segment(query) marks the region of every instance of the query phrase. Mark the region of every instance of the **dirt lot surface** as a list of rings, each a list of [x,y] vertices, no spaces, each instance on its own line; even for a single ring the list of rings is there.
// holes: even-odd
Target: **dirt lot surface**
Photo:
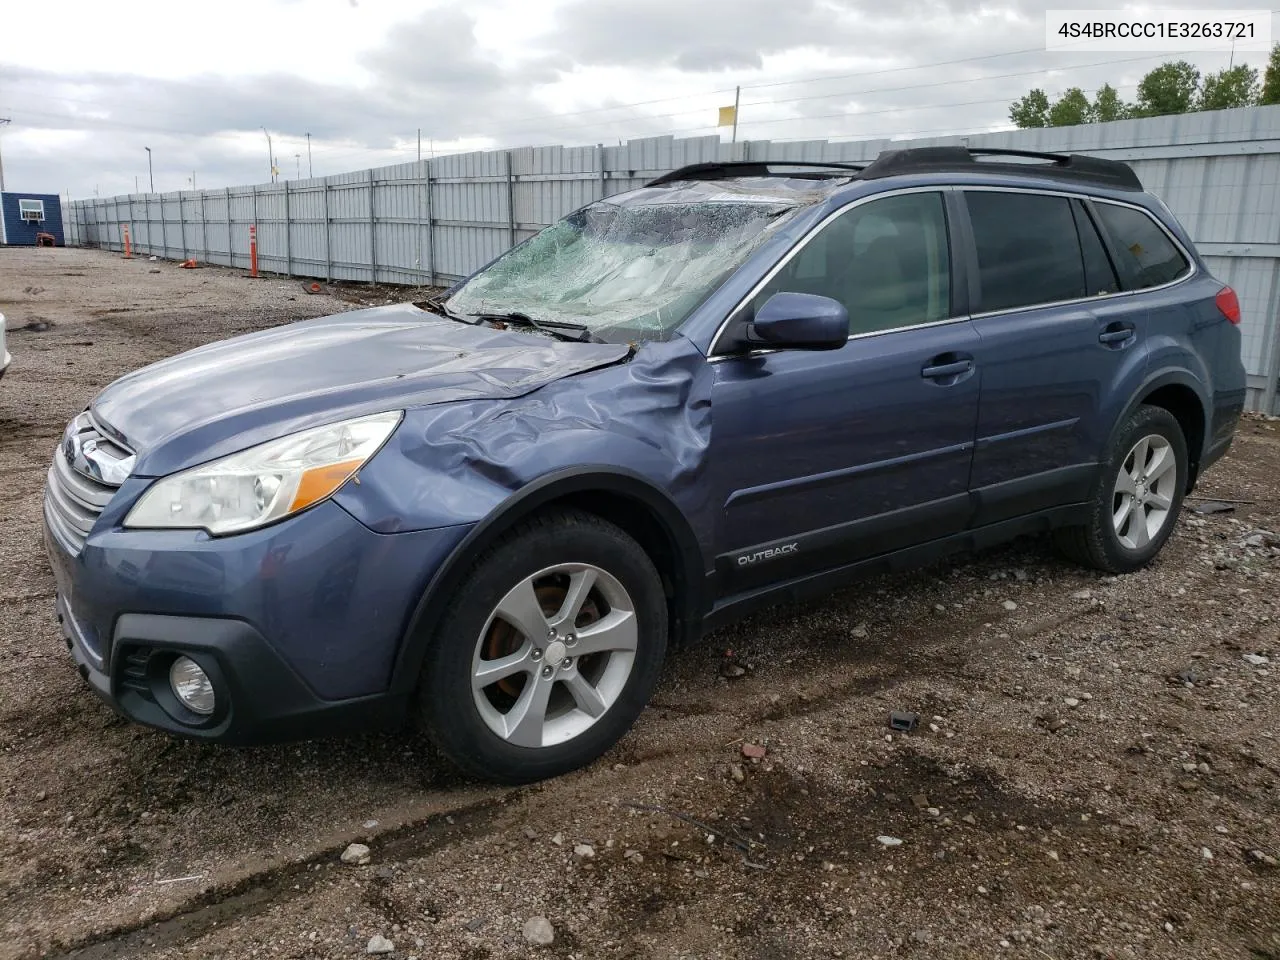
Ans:
[[[352,957],[391,947],[394,957],[754,958],[871,957],[1280,957],[1280,540],[1255,530],[1280,531],[1280,424],[1253,418],[1197,493],[1245,501],[1228,514],[1184,516],[1174,539],[1152,568],[1122,579],[1099,577],[1063,562],[1038,540],[918,573],[869,583],[804,608],[775,609],[672,656],[656,700],[624,742],[591,769],[531,788],[508,790],[467,782],[450,773],[412,732],[240,751],[180,742],[116,719],[81,683],[54,628],[51,576],[40,548],[41,483],[62,425],[113,377],[168,354],[235,333],[350,307],[348,301],[303,294],[300,284],[74,250],[0,250],[0,310],[7,314],[14,365],[0,390],[0,836],[0,958]],[[890,709],[918,711],[922,723],[912,735],[888,730]],[[371,848],[366,866],[339,862],[353,840]],[[534,946],[533,918],[545,918],[555,941]]]

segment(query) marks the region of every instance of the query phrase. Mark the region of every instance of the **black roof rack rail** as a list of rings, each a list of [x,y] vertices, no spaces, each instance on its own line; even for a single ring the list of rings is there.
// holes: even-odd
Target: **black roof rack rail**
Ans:
[[[865,165],[852,163],[775,160],[757,161],[722,161],[695,163],[667,173],[647,183],[649,187],[687,180],[713,180],[737,177],[767,176],[775,174],[771,167],[792,167],[804,170],[843,170],[855,173],[863,170]]]
[[[986,148],[968,148],[961,146],[942,146],[885,151],[859,175],[861,179],[873,179],[915,173],[971,171],[978,167],[995,172],[1049,177],[1059,179],[1090,182],[1121,189],[1143,190],[1142,183],[1129,165],[1122,162],[1074,154],[1069,155],[1010,149]],[[988,156],[1045,160],[1046,164],[1004,163],[977,160]]]

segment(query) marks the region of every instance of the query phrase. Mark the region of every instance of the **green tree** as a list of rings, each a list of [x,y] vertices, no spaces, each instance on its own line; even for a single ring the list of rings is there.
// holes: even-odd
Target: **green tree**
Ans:
[[[1258,70],[1245,64],[1232,67],[1205,76],[1196,107],[1201,110],[1218,110],[1249,106],[1257,102],[1258,92]]]
[[[1050,105],[1046,94],[1040,89],[1033,89],[1025,96],[1011,104],[1009,114],[1011,120],[1018,128],[1026,128],[1045,127],[1049,125],[1048,116]]]
[[[1130,113],[1130,107],[1121,100],[1116,89],[1109,84],[1104,84],[1096,93],[1092,108],[1092,117],[1095,122],[1105,122],[1127,118]]]
[[[1273,46],[1265,73],[1259,103],[1265,105],[1280,104],[1280,44]]]
[[[1068,90],[1052,104],[1048,114],[1048,125],[1054,127],[1078,125],[1090,122],[1091,118],[1091,106],[1087,97],[1079,87],[1073,87]]]
[[[1188,113],[1195,104],[1200,81],[1200,73],[1193,65],[1185,61],[1171,61],[1158,66],[1143,77],[1138,88],[1136,114],[1146,117]]]

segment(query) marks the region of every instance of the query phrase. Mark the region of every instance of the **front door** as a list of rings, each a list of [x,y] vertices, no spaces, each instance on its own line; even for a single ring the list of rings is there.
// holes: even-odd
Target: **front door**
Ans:
[[[717,566],[722,595],[731,595],[962,531],[969,520],[968,485],[979,397],[979,379],[973,357],[979,337],[953,303],[951,258],[944,195],[938,191],[908,191],[852,204],[817,228],[752,299],[751,311],[779,291],[826,295],[844,303],[850,315],[850,341],[840,350],[766,352],[715,359],[711,466],[720,513]]]

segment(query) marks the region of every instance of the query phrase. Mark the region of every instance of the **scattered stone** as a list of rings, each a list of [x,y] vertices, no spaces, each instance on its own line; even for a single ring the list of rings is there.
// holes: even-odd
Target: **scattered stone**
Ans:
[[[923,944],[927,944],[931,942],[933,938],[931,932],[924,929],[914,931],[911,935],[911,939],[915,942]]]
[[[629,849],[624,852],[624,859],[637,863],[643,863],[644,858],[640,851],[633,849]]]
[[[160,274],[162,271],[158,268],[152,268],[147,271],[151,274]]]
[[[626,764],[622,763],[615,763],[612,769],[616,772],[620,772],[624,771],[628,769]]]
[[[729,660],[724,660],[721,664],[719,672],[721,676],[727,679],[737,679],[746,675],[747,669],[738,662]]]
[[[1195,780],[1183,780],[1178,783],[1178,787],[1184,791],[1191,792],[1198,789],[1199,785]]]
[[[1056,733],[1068,726],[1068,721],[1061,718],[1055,718],[1047,724],[1047,729],[1051,732]]]
[[[378,934],[372,937],[368,942],[366,949],[366,953],[372,955],[393,953],[395,949],[394,943],[382,935]]]
[[[522,935],[527,942],[539,946],[549,946],[553,944],[555,939],[554,929],[550,921],[545,917],[535,916],[526,921],[522,929]]]
[[[1059,862],[1059,855],[1057,851],[1053,850],[1047,851],[1047,855],[1052,861]]]
[[[540,835],[538,831],[530,826],[525,825],[522,829],[523,836],[529,840],[536,840]]]
[[[551,842],[556,845],[560,846],[564,844],[565,840],[563,833],[558,832],[551,838]]]
[[[942,814],[940,808],[934,807],[928,807],[926,811],[930,816],[934,817],[938,817]]]
[[[765,758],[767,754],[767,749],[765,746],[752,743],[745,743],[741,748],[741,752],[744,757],[757,760]]]
[[[376,876],[384,881],[388,881],[394,878],[395,874],[395,869],[390,866],[381,866],[376,872]]]
[[[1214,828],[1217,833],[1221,835],[1226,835],[1229,833],[1228,828],[1224,825],[1218,825]]]
[[[1196,766],[1196,770],[1201,774],[1207,776],[1212,773],[1212,767],[1206,762],[1201,762]]]
[[[739,783],[745,781],[745,771],[743,766],[738,763],[733,763],[729,765],[729,773],[732,780]]]
[[[1242,657],[1248,664],[1255,666],[1261,666],[1269,664],[1269,657],[1251,653],[1245,653]]]
[[[341,862],[345,864],[361,866],[371,863],[371,855],[370,848],[364,844],[356,843],[352,843],[345,849],[341,855]]]
[[[1213,860],[1214,856],[1213,852],[1207,847],[1201,847],[1201,855],[1203,859],[1208,860]]]
[[[946,608],[943,604],[935,604],[934,609],[936,613],[946,613]]]
[[[1206,501],[1192,506],[1191,510],[1195,513],[1203,515],[1234,512],[1235,506],[1229,503],[1218,501]]]
[[[487,921],[483,918],[474,918],[466,924],[466,928],[469,932],[476,933],[484,927]]]
[[[1249,858],[1254,862],[1273,869],[1280,867],[1280,861],[1260,849],[1253,849],[1249,851]]]
[[[966,814],[960,818],[963,822],[969,825],[976,825],[977,821],[975,817],[971,814]]]
[[[590,859],[595,857],[595,848],[590,844],[581,843],[574,846],[573,851],[576,856],[586,859]]]
[[[917,793],[911,797],[911,802],[916,809],[922,810],[927,808],[930,806],[927,795],[923,793]]]
[[[1069,708],[1074,709],[1078,707],[1081,702],[1078,698],[1072,697],[1068,697],[1064,699],[1064,704]]]
[[[850,629],[850,636],[855,639],[865,639],[868,635],[868,630],[865,624],[860,624]]]
[[[1092,598],[1092,593],[1090,589],[1082,589],[1071,594],[1071,598],[1079,600],[1088,600]]]
[[[901,839],[894,837],[885,835],[881,835],[876,838],[879,843],[886,847],[896,847],[902,845],[903,841]]]
[[[48,795],[46,790],[40,790],[35,797],[38,802],[44,802],[47,798]]]
[[[1018,608],[1018,604],[1012,600],[1005,600],[1002,604],[1003,609],[1010,612],[1016,611]]]

